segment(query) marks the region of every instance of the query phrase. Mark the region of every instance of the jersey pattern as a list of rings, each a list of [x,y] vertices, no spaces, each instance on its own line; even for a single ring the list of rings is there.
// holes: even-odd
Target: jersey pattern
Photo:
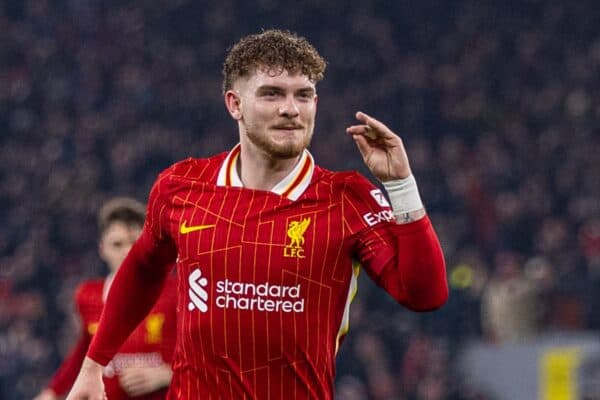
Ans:
[[[173,361],[174,374],[169,399],[332,399],[335,370],[335,356],[340,342],[348,327],[349,304],[356,290],[357,262],[361,263],[370,275],[377,276],[377,268],[391,258],[396,245],[384,227],[393,224],[393,214],[381,192],[358,173],[334,173],[317,167],[306,150],[294,171],[271,191],[243,189],[235,167],[239,151],[237,146],[230,152],[206,159],[189,159],[176,164],[160,175],[151,192],[146,226],[156,243],[169,242],[177,247],[178,305],[179,310],[177,345]]]

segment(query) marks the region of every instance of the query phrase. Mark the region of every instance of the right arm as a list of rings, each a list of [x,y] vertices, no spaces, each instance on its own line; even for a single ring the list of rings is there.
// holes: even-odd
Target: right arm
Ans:
[[[383,232],[377,232],[377,226],[363,236],[360,246],[362,257],[360,261],[366,266],[370,276],[400,303],[414,311],[426,311],[436,309],[445,303],[448,297],[448,290],[443,252],[436,234],[422,204],[402,139],[381,122],[359,111],[355,116],[362,124],[347,127],[347,133],[353,137],[366,165],[374,176],[384,185],[388,194],[396,221],[396,225],[390,227]],[[373,250],[385,235],[388,245],[379,249]],[[373,216],[371,220],[375,226],[380,219]],[[361,196],[368,199],[370,195]]]

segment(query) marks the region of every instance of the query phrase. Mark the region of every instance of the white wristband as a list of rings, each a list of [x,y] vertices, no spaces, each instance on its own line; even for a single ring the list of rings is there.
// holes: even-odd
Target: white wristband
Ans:
[[[382,182],[383,186],[388,194],[393,211],[396,216],[424,208],[423,204],[421,200],[415,178],[412,174],[406,178],[384,182]]]

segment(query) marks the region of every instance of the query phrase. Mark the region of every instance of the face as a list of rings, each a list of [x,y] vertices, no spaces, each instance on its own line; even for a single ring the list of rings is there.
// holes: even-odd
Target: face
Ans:
[[[248,77],[238,79],[233,85],[233,89],[227,92],[225,98],[228,109],[233,117],[239,121],[241,138],[242,143],[265,153],[270,157],[277,159],[287,159],[297,157],[309,145],[313,132],[316,113],[317,98],[315,84],[309,80],[307,76],[299,73],[291,74],[286,70],[280,73],[273,70],[259,69]]]
[[[101,257],[106,263],[112,272],[116,272],[134,243],[141,233],[141,227],[136,225],[130,226],[127,225],[122,222],[117,221],[110,224],[104,232],[101,237],[99,245],[99,252]]]

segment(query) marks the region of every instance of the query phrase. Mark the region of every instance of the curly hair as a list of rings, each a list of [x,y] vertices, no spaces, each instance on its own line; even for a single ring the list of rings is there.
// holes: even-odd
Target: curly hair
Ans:
[[[270,29],[258,34],[245,36],[229,49],[227,56],[223,65],[223,78],[222,88],[223,94],[232,87],[234,81],[240,77],[246,76],[261,67],[273,68],[306,75],[309,79],[315,83],[323,79],[326,66],[326,62],[313,46],[304,38],[292,32],[274,29]]]

